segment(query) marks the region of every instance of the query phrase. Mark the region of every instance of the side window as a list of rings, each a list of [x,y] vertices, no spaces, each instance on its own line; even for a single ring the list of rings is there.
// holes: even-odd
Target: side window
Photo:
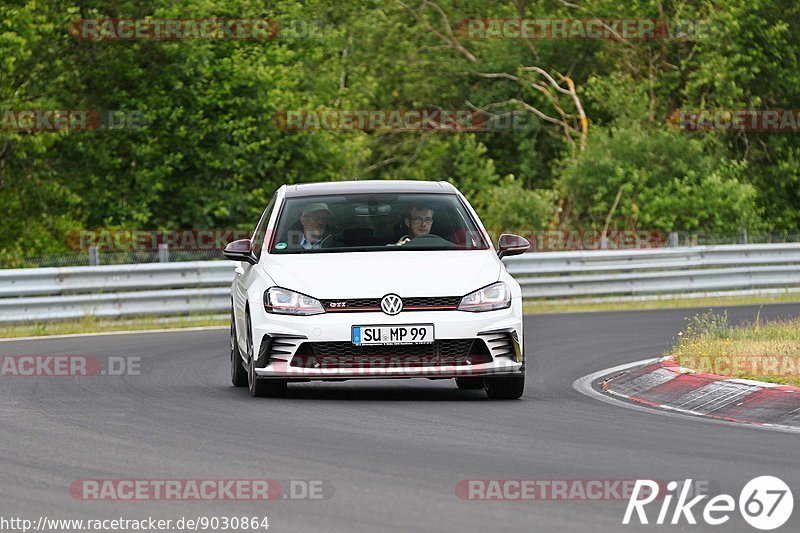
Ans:
[[[265,239],[267,229],[270,217],[275,204],[275,198],[274,195],[264,212],[254,233],[252,240],[252,249],[257,258],[260,258]]]

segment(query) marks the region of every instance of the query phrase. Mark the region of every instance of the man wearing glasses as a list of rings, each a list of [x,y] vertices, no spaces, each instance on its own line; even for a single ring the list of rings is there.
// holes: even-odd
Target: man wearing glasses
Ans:
[[[433,221],[433,217],[434,213],[432,209],[428,207],[419,205],[412,205],[405,219],[405,224],[410,231],[405,235],[394,245],[401,246],[409,242],[416,237],[430,234]]]

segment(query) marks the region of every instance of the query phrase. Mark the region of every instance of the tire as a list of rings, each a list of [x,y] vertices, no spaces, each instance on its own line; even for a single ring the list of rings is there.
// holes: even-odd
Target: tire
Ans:
[[[518,399],[523,395],[525,380],[524,375],[520,376],[494,377],[485,379],[486,383],[486,392],[488,397],[492,399]]]
[[[456,384],[459,390],[477,390],[484,389],[485,387],[484,379],[479,377],[458,377],[460,378],[455,378]]]
[[[248,314],[247,319],[247,352],[248,360],[247,383],[252,397],[284,397],[287,391],[287,380],[273,380],[259,379],[255,372],[255,367],[256,359],[254,355],[254,349],[250,319]]]
[[[231,359],[231,382],[234,387],[243,387],[248,385],[247,372],[244,367],[243,362],[236,338],[236,332],[233,311],[231,313],[231,326],[230,331],[231,339],[230,343]]]

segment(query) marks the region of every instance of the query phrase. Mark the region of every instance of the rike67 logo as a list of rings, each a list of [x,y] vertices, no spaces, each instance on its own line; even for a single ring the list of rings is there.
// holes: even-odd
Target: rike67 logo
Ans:
[[[769,476],[760,476],[749,481],[741,491],[738,498],[738,510],[745,521],[753,527],[760,530],[774,530],[787,522],[793,512],[793,495],[787,484],[777,477]],[[709,525],[721,525],[727,522],[737,507],[737,503],[733,496],[726,494],[720,494],[709,499],[704,505],[699,505],[709,495],[703,494],[689,499],[692,480],[687,478],[679,490],[679,482],[673,481],[667,484],[668,493],[660,501],[660,508],[654,524],[660,525],[667,524],[677,525],[683,522],[692,525],[698,524],[694,513],[700,514],[704,522]],[[650,523],[645,507],[654,502],[659,495],[659,483],[651,480],[637,480],[627,506],[622,523],[626,525],[639,523],[645,525]],[[674,508],[670,509],[676,494],[677,498]]]

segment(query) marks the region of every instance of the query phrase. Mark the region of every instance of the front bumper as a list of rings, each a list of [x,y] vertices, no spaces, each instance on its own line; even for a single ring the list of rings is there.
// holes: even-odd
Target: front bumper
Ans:
[[[461,377],[481,377],[499,375],[519,375],[523,373],[521,364],[514,361],[499,361],[466,367],[449,365],[433,366],[407,366],[403,365],[380,368],[365,366],[353,368],[316,368],[293,367],[283,362],[274,362],[263,368],[254,369],[260,378],[285,379],[297,381],[322,380],[367,379],[389,379],[418,378],[441,379]]]
[[[502,375],[520,375],[524,373],[521,300],[513,299],[510,309],[481,313],[472,313],[461,311],[405,311],[393,317],[379,312],[345,312],[299,317],[264,313],[253,322],[254,353],[258,354],[255,371],[260,378],[300,381],[315,380],[427,378],[476,377]],[[482,351],[480,356],[466,356],[462,358],[443,358],[405,357],[397,346],[392,346],[383,358],[380,347],[370,347],[369,354],[378,354],[376,359],[359,356],[359,349],[350,343],[352,325],[397,325],[433,323],[437,341],[474,339],[473,347]],[[324,359],[305,359],[310,346],[326,346],[326,342],[352,346],[348,353],[351,357],[345,365],[315,364],[309,366],[308,361],[320,361]]]

